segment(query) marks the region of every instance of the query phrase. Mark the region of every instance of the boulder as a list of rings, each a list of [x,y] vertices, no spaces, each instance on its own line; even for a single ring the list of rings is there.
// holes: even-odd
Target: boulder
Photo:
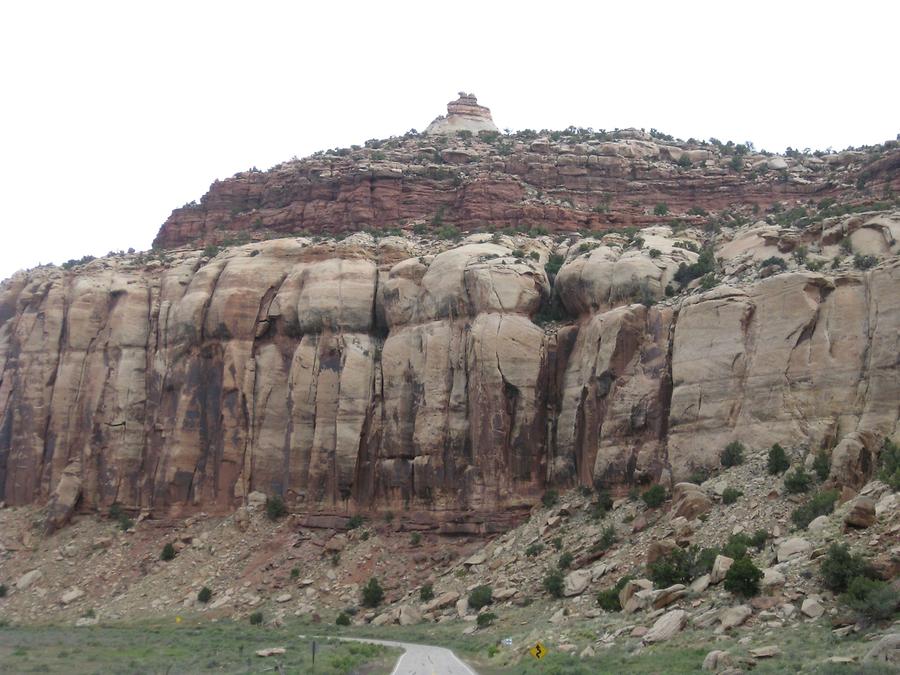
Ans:
[[[878,642],[867,651],[863,659],[863,663],[873,663],[900,664],[900,633],[895,632],[884,635]]]
[[[713,505],[711,500],[705,492],[697,485],[690,483],[677,483],[673,489],[673,502],[672,513],[673,517],[682,517],[689,521],[694,519],[710,511]]]
[[[66,605],[70,604],[76,601],[84,596],[85,592],[82,590],[77,588],[73,588],[63,594],[60,598],[61,604]]]
[[[781,655],[782,651],[777,645],[768,645],[748,650],[750,655],[755,658],[770,658]]]
[[[653,583],[645,579],[636,579],[629,581],[624,585],[619,594],[619,602],[624,611],[628,613],[636,611],[639,607],[638,603],[630,605],[629,602],[638,592],[645,590],[651,590],[653,587]]]
[[[870,497],[859,495],[851,503],[850,508],[844,518],[844,523],[849,526],[857,528],[867,528],[873,525],[876,519],[876,504]]]
[[[705,591],[709,586],[711,582],[711,578],[710,574],[704,574],[691,582],[690,586],[690,590],[695,593],[701,593]]]
[[[825,610],[818,597],[814,596],[810,596],[805,598],[801,605],[801,612],[809,618],[818,618],[824,614]]]
[[[710,584],[717,584],[724,580],[727,573],[734,562],[733,558],[721,555],[716,555],[710,575]]]
[[[733,660],[729,652],[721,650],[713,650],[707,654],[701,667],[702,671],[718,672],[726,668],[733,666]]]
[[[400,607],[398,621],[401,626],[408,626],[417,624],[422,621],[422,616],[420,611],[416,608],[410,605],[403,605]]]
[[[453,591],[448,591],[443,593],[427,603],[422,608],[423,612],[428,613],[436,610],[445,608],[455,604],[460,598],[460,593]]]
[[[747,605],[739,605],[734,607],[728,608],[722,611],[719,617],[721,628],[725,630],[740,626],[752,615],[752,609]]]
[[[566,597],[571,597],[582,594],[588,587],[591,581],[591,572],[587,569],[573,571],[567,574],[564,579],[563,595]]]
[[[292,599],[292,595],[289,593],[284,593],[275,597],[274,599],[276,603],[283,603],[288,602]]]
[[[474,554],[464,561],[463,564],[466,566],[472,566],[484,564],[487,560],[487,556],[486,552],[482,550]]]
[[[459,618],[464,618],[468,613],[469,609],[468,598],[466,597],[460,597],[455,604],[456,611]]]
[[[16,588],[19,590],[25,590],[31,586],[34,582],[39,580],[44,576],[41,570],[33,570],[20,576],[16,582]]]
[[[813,548],[811,543],[805,539],[798,537],[794,537],[781,542],[778,546],[776,555],[779,563],[804,557],[808,557],[811,553]]]
[[[763,589],[782,587],[785,583],[785,575],[775,568],[765,568],[763,571],[763,577],[760,584]]]
[[[492,595],[493,600],[497,602],[505,601],[510,599],[516,595],[518,591],[517,589],[510,587],[506,587],[493,590]]]
[[[268,499],[265,493],[258,491],[252,491],[247,496],[247,508],[254,510],[264,508]]]
[[[807,530],[812,533],[819,533],[825,530],[830,522],[829,516],[825,515],[820,515],[812,520],[807,527]]]
[[[651,542],[647,552],[646,559],[647,564],[651,564],[661,558],[665,557],[674,550],[678,548],[678,546],[674,540],[668,539]]]
[[[668,612],[660,617],[643,637],[643,641],[648,644],[665,641],[670,639],[684,628],[688,619],[687,611],[677,609]]]
[[[682,584],[676,584],[669,587],[655,591],[652,591],[653,595],[651,596],[650,603],[653,608],[657,610],[665,607],[685,596],[687,592],[686,587]]]

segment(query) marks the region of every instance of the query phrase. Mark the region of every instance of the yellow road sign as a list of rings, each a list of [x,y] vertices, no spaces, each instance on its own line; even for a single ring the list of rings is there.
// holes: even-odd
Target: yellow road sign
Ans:
[[[529,651],[533,657],[540,660],[545,657],[547,653],[547,649],[538,641]]]

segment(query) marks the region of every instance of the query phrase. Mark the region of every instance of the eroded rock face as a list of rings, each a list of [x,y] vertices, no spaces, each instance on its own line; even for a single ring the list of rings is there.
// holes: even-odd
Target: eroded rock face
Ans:
[[[676,517],[695,518],[710,502],[699,488],[677,484],[699,468],[715,466],[722,448],[732,439],[754,448],[780,444],[832,448],[832,481],[859,487],[872,475],[881,438],[895,433],[900,386],[897,361],[900,314],[900,263],[895,255],[867,272],[787,272],[753,282],[726,284],[650,307],[617,290],[643,280],[657,293],[690,250],[667,246],[672,233],[656,227],[645,235],[659,255],[609,239],[585,252],[548,238],[476,236],[424,250],[420,243],[393,237],[376,242],[362,233],[339,243],[317,244],[306,238],[274,240],[229,250],[210,258],[197,251],[174,253],[166,264],[128,259],[97,260],[73,272],[46,267],[17,275],[0,285],[0,501],[15,504],[49,501],[47,528],[60,527],[74,510],[122,506],[159,512],[228,511],[265,495],[282,494],[290,508],[317,513],[322,523],[353,510],[401,507],[424,514],[423,521],[456,532],[483,532],[496,515],[527,509],[548,485],[596,484],[616,489],[650,480],[675,484]],[[534,322],[553,292],[543,265],[551,253],[565,258],[554,290],[577,319],[551,331]]]

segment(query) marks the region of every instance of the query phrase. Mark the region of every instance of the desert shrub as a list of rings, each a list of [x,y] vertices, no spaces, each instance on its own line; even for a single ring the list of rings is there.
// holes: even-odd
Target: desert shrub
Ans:
[[[660,250],[655,248],[651,248],[648,252],[649,257],[653,259],[659,258],[661,254]]]
[[[704,276],[715,271],[715,253],[712,247],[701,249],[697,262],[690,265],[682,262],[673,277],[675,281],[684,286],[693,280]],[[684,244],[691,242],[680,242]]]
[[[286,515],[287,509],[283,499],[280,495],[274,495],[266,499],[266,512],[269,519],[275,521]]]
[[[821,482],[827,479],[830,472],[830,458],[827,452],[822,450],[817,453],[812,466],[813,471],[818,477]]]
[[[657,203],[654,208],[654,215],[660,216],[664,216],[668,214],[669,210],[667,204],[663,203]]]
[[[432,583],[427,583],[420,588],[419,595],[421,602],[427,602],[435,598],[433,587]]]
[[[542,498],[542,502],[543,506],[549,508],[553,506],[557,503],[558,499],[558,492],[554,489],[549,489],[543,494]]]
[[[522,249],[518,248],[512,251],[513,258],[514,257],[518,259],[523,259],[525,256],[525,251]]]
[[[711,572],[714,564],[715,558],[721,553],[720,549],[716,547],[710,548],[703,548],[699,550],[690,551],[694,556],[691,572],[691,576],[695,578]]]
[[[476,619],[476,623],[479,628],[483,628],[489,626],[496,620],[497,616],[495,613],[489,612],[483,612],[485,613],[478,614]]]
[[[557,564],[558,564],[559,569],[563,570],[568,569],[571,565],[574,559],[573,553],[568,552],[564,552],[560,557]]]
[[[213,244],[208,244],[203,250],[203,256],[212,258],[216,256],[220,251],[219,247]]]
[[[421,542],[422,538],[420,533],[416,532],[411,534],[410,541],[411,546],[418,546]]]
[[[299,578],[300,574],[300,568],[295,566],[291,569],[290,574],[291,579],[295,579]]]
[[[0,598],[5,597],[6,597],[8,590],[7,586],[4,584],[0,584]]]
[[[476,610],[478,610],[487,605],[492,603],[492,587],[488,585],[479,585],[472,590],[468,597],[468,602],[469,606]]]
[[[665,501],[666,495],[665,489],[662,485],[656,484],[641,494],[643,500],[648,508],[655,508],[661,505]]]
[[[668,554],[647,565],[647,575],[657,588],[663,588],[679,583],[686,584],[691,582],[694,564],[693,556],[689,552],[682,549],[676,548]]]
[[[689,168],[693,165],[688,155],[684,154],[683,153],[676,163],[680,167],[685,168]]]
[[[725,447],[720,456],[721,465],[727,468],[743,464],[744,460],[744,447],[739,441],[733,441]]]
[[[735,560],[746,556],[748,548],[753,544],[751,537],[743,533],[738,533],[730,536],[722,550],[722,554]]]
[[[854,255],[853,263],[855,268],[862,270],[869,269],[877,264],[877,258],[870,255],[862,255],[858,253]]]
[[[176,552],[174,546],[171,542],[167,542],[164,546],[160,555],[160,559],[164,561],[171,561],[176,556]]]
[[[528,557],[534,557],[541,553],[544,549],[543,544],[538,543],[534,543],[525,548],[525,555]]]
[[[344,612],[340,612],[337,617],[335,621],[336,625],[341,626],[348,626],[351,624],[351,620],[349,616]]]
[[[617,538],[614,525],[610,525],[604,528],[598,541],[594,543],[591,550],[594,552],[607,550],[616,542]]]
[[[543,587],[552,597],[559,598],[563,596],[564,582],[562,573],[558,570],[553,570],[547,572],[543,579]]]
[[[888,619],[894,616],[900,603],[900,594],[889,584],[883,581],[868,578],[864,576],[857,576],[850,581],[846,592],[841,598],[846,605],[857,612],[861,617],[869,621],[880,621]]]
[[[859,576],[865,576],[870,577],[874,576],[874,572],[860,555],[852,553],[848,544],[832,543],[823,557],[820,566],[820,573],[825,587],[839,593],[846,591],[852,579]]]
[[[840,494],[837,490],[825,490],[816,493],[803,505],[794,510],[792,514],[792,521],[798,529],[804,529],[817,517],[823,515],[827,515],[833,512],[835,502]]]
[[[197,598],[198,601],[205,604],[209,602],[212,596],[212,592],[209,588],[204,586],[198,593]]]
[[[759,593],[759,583],[763,576],[763,572],[754,564],[752,560],[746,557],[736,559],[726,573],[724,584],[725,589],[730,592],[745,597],[753,597]]]
[[[692,472],[688,478],[688,482],[699,485],[709,479],[710,475],[709,469],[705,467],[696,467]]]
[[[722,498],[723,504],[730,505],[736,502],[738,498],[742,496],[743,492],[732,487],[728,487],[723,491]]]
[[[757,550],[761,550],[765,547],[766,543],[771,536],[767,530],[763,529],[757,529],[751,537],[751,543]]]
[[[549,280],[552,283],[564,262],[565,260],[563,256],[558,254],[550,254],[544,268]]]
[[[360,515],[353,515],[348,521],[347,526],[348,530],[356,529],[360,527],[364,524],[364,518]]]
[[[616,584],[611,588],[602,590],[598,593],[597,600],[599,606],[607,612],[621,611],[622,607],[619,601],[619,595],[624,586],[634,577],[628,576],[624,576],[618,580]]]
[[[560,551],[562,550],[563,542],[562,537],[557,536],[551,542],[553,546],[556,551]]]
[[[540,254],[536,251],[531,251],[528,255],[529,259],[530,259],[534,261],[539,261],[540,259]]]
[[[776,443],[770,449],[768,455],[767,468],[769,475],[776,475],[784,472],[791,466],[785,450],[780,444]]]
[[[263,616],[262,612],[257,611],[250,614],[249,617],[249,623],[252,625],[261,625],[263,621]]]
[[[382,602],[384,595],[384,591],[376,577],[371,577],[362,590],[362,602],[363,606],[372,608],[376,607]]]
[[[895,491],[900,491],[900,445],[897,444],[886,438],[883,444],[879,457],[879,478],[887,484]]]
[[[807,492],[811,486],[812,482],[811,476],[802,467],[798,467],[786,474],[784,480],[785,489],[790,494],[798,494]]]
[[[607,512],[613,508],[613,500],[608,491],[604,490],[597,490],[597,496],[595,501],[595,505],[600,507]]]
[[[452,225],[446,225],[441,227],[436,231],[436,235],[439,239],[448,240],[457,240],[461,238],[461,234],[458,228]]]

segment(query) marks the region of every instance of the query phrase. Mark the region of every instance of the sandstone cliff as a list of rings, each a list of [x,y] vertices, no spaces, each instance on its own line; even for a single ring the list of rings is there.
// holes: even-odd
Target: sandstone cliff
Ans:
[[[898,432],[900,325],[900,213],[895,209],[820,219],[803,229],[761,221],[715,234],[716,277],[685,281],[678,268],[696,263],[708,235],[698,229],[655,225],[638,233],[583,237],[474,234],[459,242],[420,237],[282,238],[215,251],[183,250],[157,255],[102,258],[68,271],[48,266],[18,274],[0,285],[0,499],[12,504],[50,501],[50,527],[60,525],[74,508],[103,508],[115,503],[156,512],[228,512],[254,491],[283,495],[291,508],[342,515],[360,509],[407,509],[449,532],[488,531],[533,503],[547,485],[600,484],[618,489],[646,481],[683,479],[695,469],[716,465],[721,447],[736,438],[756,448],[773,444],[831,451],[833,480],[859,486],[870,472],[881,438]],[[557,320],[548,321],[548,308],[561,306]]]

